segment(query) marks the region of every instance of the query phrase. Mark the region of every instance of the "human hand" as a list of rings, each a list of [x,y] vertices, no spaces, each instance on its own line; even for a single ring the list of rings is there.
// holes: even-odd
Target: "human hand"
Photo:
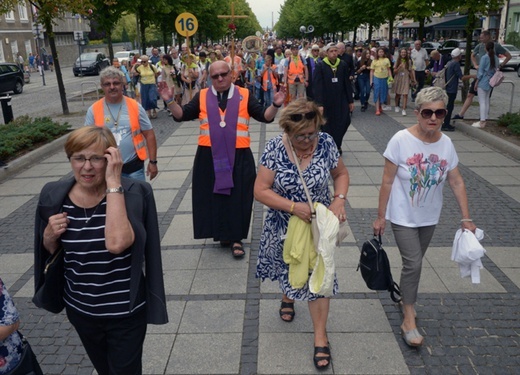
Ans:
[[[52,254],[57,250],[58,246],[57,242],[61,235],[65,232],[70,221],[67,217],[67,212],[62,212],[49,217],[48,222],[43,235],[44,247]]]
[[[286,86],[281,85],[279,90],[274,94],[273,98],[273,102],[277,105],[283,105],[284,102],[286,97]]]
[[[347,217],[346,216],[345,204],[345,200],[340,198],[336,199],[334,199],[328,208],[329,208],[329,210],[333,212],[340,222],[341,223],[345,221],[346,221]]]
[[[172,100],[174,96],[173,89],[168,88],[166,81],[162,81],[158,83],[158,91],[162,99],[167,102]]]
[[[117,187],[121,185],[121,177],[123,162],[120,150],[114,147],[109,147],[105,152],[105,157],[107,161],[105,176],[107,187]]]
[[[474,233],[476,232],[477,226],[471,221],[463,221],[465,222],[461,222],[461,229],[463,230],[467,229]]]
[[[300,202],[296,203],[296,201],[294,207],[292,214],[297,216],[302,220],[310,223],[312,218],[311,213],[312,215],[309,204],[305,202]]]
[[[383,235],[385,230],[386,224],[386,219],[384,218],[377,218],[373,223],[373,231],[374,235]]]
[[[146,173],[147,177],[148,175],[151,181],[153,179],[157,176],[158,172],[158,169],[157,164],[149,163],[148,164]]]

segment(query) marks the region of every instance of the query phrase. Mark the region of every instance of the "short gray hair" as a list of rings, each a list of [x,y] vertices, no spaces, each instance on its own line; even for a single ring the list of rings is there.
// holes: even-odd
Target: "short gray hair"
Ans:
[[[433,86],[432,87],[428,87],[421,90],[417,95],[415,102],[415,109],[420,110],[422,105],[428,103],[437,102],[435,101],[440,101],[444,102],[445,107],[448,102],[448,97],[446,93],[442,88]]]
[[[118,79],[122,82],[124,82],[124,75],[121,70],[118,69],[112,66],[107,67],[101,71],[100,76],[100,82],[102,83],[107,79],[113,78],[114,79]]]

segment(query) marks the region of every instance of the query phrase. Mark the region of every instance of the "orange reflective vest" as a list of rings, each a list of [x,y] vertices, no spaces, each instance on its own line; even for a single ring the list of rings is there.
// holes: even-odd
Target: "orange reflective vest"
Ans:
[[[289,62],[287,72],[287,79],[289,84],[294,84],[295,82],[296,77],[299,77],[300,82],[303,83],[305,82],[305,77],[304,68],[305,64],[301,57],[298,57],[298,61],[296,64],[293,58],[295,56],[291,56]]]
[[[124,96],[130,121],[131,134],[135,150],[140,160],[146,160],[148,157],[145,138],[139,125],[139,109],[137,101]],[[105,99],[103,98],[95,102],[92,107],[93,111],[95,126],[105,126],[105,118],[104,107]]]
[[[262,87],[264,91],[268,91],[268,74],[269,76],[269,80],[271,81],[272,87],[273,89],[278,83],[276,76],[275,78],[274,72],[276,72],[276,65],[271,65],[270,70],[266,69],[262,74]]]
[[[236,148],[250,148],[249,123],[250,117],[247,109],[249,96],[249,90],[235,85],[233,95],[240,95],[240,101],[238,113],[236,144]],[[200,111],[199,115],[200,127],[200,131],[198,139],[198,146],[204,146],[211,147],[210,132],[206,101],[207,95],[209,88],[200,90]],[[223,111],[219,108],[220,115],[222,119],[225,115],[225,111]]]

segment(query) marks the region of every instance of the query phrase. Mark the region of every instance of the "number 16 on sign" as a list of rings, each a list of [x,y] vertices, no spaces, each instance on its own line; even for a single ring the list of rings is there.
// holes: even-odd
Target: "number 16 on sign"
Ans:
[[[195,34],[198,28],[198,22],[196,18],[193,14],[185,12],[178,15],[175,22],[175,27],[177,32],[182,36],[187,38]]]

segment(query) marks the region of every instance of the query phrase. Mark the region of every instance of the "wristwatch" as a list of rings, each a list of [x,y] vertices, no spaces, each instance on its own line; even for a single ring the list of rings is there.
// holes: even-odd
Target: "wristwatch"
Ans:
[[[106,194],[112,193],[116,193],[123,194],[124,192],[124,190],[122,186],[120,186],[116,188],[107,188],[106,190]]]
[[[149,160],[149,163],[155,165],[157,164],[157,160]]]
[[[335,197],[333,198],[339,198],[345,200],[346,198],[344,194],[338,194],[333,196]]]

